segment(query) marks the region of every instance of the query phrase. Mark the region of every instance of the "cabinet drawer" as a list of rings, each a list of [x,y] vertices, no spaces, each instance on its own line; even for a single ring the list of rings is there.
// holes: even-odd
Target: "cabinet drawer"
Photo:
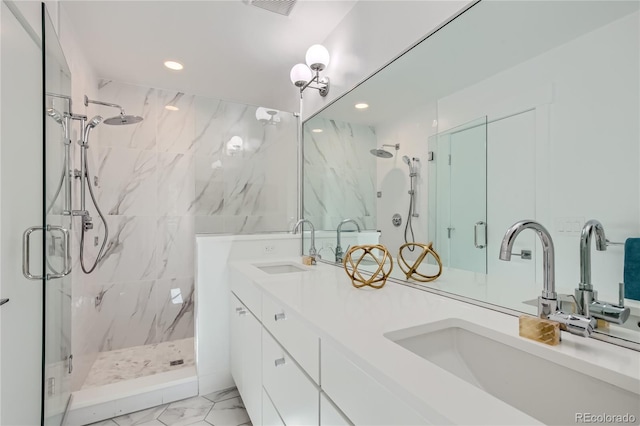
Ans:
[[[355,425],[423,425],[427,423],[418,413],[388,389],[370,376],[326,341],[322,343],[322,389],[350,420]]]
[[[310,380],[268,332],[263,330],[263,386],[284,423],[288,425],[319,425],[319,391],[315,384]]]
[[[231,278],[231,282],[230,284],[231,290],[240,300],[257,318],[261,318],[261,311],[262,303],[261,305],[262,294],[261,290],[252,282],[246,277],[232,269],[230,273]]]
[[[319,337],[314,333],[288,310],[282,307],[280,304],[265,296],[262,301],[262,322],[265,328],[269,330],[278,341],[291,355],[311,378],[319,385]]]
[[[263,389],[262,392],[262,426],[285,426],[275,408],[269,397]]]
[[[333,403],[329,400],[324,392],[322,391],[320,401],[320,426],[351,426],[353,425],[339,410]]]

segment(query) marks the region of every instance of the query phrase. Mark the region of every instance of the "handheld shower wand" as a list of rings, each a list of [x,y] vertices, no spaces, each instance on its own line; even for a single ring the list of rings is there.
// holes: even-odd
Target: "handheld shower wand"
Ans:
[[[410,188],[408,192],[410,196],[408,213],[404,231],[404,235],[405,243],[415,243],[415,236],[412,224],[412,218],[420,216],[415,211],[415,193],[414,180],[417,176],[416,168],[415,165],[419,160],[416,156],[411,159],[406,155],[402,157],[402,161],[409,166]],[[415,251],[415,246],[408,247],[409,251]]]

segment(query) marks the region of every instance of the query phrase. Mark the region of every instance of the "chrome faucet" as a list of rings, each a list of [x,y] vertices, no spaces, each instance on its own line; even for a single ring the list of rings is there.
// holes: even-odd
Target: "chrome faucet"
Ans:
[[[359,225],[355,220],[348,218],[340,222],[337,228],[337,245],[335,251],[335,261],[342,263],[344,253],[341,246],[341,230],[343,225],[350,222],[356,225],[357,231],[361,232]]]
[[[538,297],[538,316],[543,319],[546,319],[560,323],[561,329],[580,336],[587,337],[591,335],[593,331],[595,321],[579,315],[565,313],[558,309],[558,305],[557,294],[555,290],[555,274],[554,245],[550,234],[541,224],[532,220],[524,220],[515,223],[506,232],[501,243],[499,259],[505,261],[510,261],[515,240],[519,233],[526,229],[531,229],[536,232],[541,241],[543,250],[543,288],[542,295]]]
[[[292,233],[296,234],[298,229],[303,223],[307,223],[311,229],[311,238],[309,251],[309,255],[312,259],[312,264],[316,264],[317,259],[319,256],[316,250],[315,245],[315,229],[311,221],[304,219],[299,219],[292,229]]]
[[[597,251],[605,251],[607,248],[607,241],[604,229],[602,225],[599,221],[593,219],[586,222],[582,229],[580,244],[580,280],[578,288],[574,291],[578,307],[578,313],[584,316],[598,318],[610,322],[621,324],[625,322],[630,315],[630,311],[628,307],[624,307],[624,288],[621,284],[618,290],[620,291],[618,305],[612,303],[599,301],[597,297],[597,291],[593,291],[593,285],[591,281],[591,238],[595,233],[596,247]]]

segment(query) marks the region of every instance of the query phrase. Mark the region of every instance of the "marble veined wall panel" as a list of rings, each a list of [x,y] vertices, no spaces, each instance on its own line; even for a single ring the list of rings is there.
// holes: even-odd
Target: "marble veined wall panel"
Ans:
[[[296,118],[290,113],[278,112],[270,122],[256,115],[257,107],[205,98],[174,91],[135,86],[112,81],[101,81],[96,100],[122,105],[126,113],[143,117],[143,122],[122,126],[100,124],[91,133],[90,180],[109,229],[105,257],[91,275],[75,274],[83,289],[73,295],[73,320],[79,325],[75,328],[80,347],[86,352],[107,351],[194,337],[194,233],[255,233],[288,230],[294,222],[296,207]],[[85,244],[86,264],[93,260],[98,253],[105,229],[89,201],[87,206],[96,227],[87,233]],[[119,115],[119,109],[90,104],[86,114],[107,117]],[[80,219],[75,221],[75,239],[79,239]]]
[[[363,229],[376,229],[376,158],[369,151],[377,147],[377,138],[373,127],[314,117],[310,125],[305,126],[304,139],[304,216],[313,222],[317,229],[334,230],[342,219],[351,218],[357,221]]]

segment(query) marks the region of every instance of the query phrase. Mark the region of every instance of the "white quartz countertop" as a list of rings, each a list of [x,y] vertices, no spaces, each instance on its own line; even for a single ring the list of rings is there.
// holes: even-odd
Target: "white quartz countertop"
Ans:
[[[255,260],[230,262],[230,266],[260,288],[266,296],[270,296],[292,310],[327,342],[338,348],[352,361],[411,406],[429,422],[439,424],[540,424],[537,420],[404,348],[385,337],[385,333],[403,329],[446,321],[464,321],[487,330],[492,338],[577,371],[589,371],[592,376],[640,395],[640,352],[635,351],[599,341],[563,333],[561,345],[553,347],[518,337],[518,318],[502,313],[388,281],[384,288],[377,290],[367,287],[356,289],[341,267],[324,264],[307,267],[309,272],[299,273],[267,274],[253,265],[270,262]],[[300,264],[300,257],[279,260]]]

